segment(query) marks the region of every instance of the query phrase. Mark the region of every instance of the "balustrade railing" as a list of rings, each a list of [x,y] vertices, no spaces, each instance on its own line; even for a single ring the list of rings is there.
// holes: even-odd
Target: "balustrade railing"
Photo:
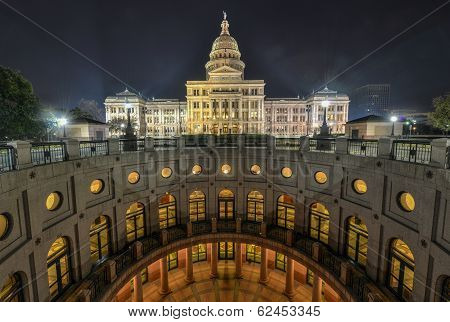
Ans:
[[[169,243],[186,237],[187,236],[186,227],[185,225],[178,225],[173,227],[167,228],[167,232],[168,240]]]
[[[11,171],[15,169],[15,166],[16,160],[14,147],[5,145],[0,145],[0,173]]]
[[[116,274],[119,274],[130,265],[133,261],[134,260],[133,255],[132,249],[133,248],[129,247],[122,253],[115,258],[116,268]]]
[[[80,141],[80,156],[83,158],[95,156],[106,155],[110,154],[109,153],[109,148],[108,141]]]
[[[185,147],[207,147],[208,145],[208,137],[204,135],[192,135],[190,136],[186,136],[182,137],[184,138]]]
[[[106,266],[103,266],[100,270],[96,271],[89,279],[90,283],[88,287],[90,291],[90,301],[95,301],[99,296],[102,292],[105,287],[108,283]]]
[[[317,139],[309,139],[309,151],[316,152],[320,152],[335,153],[336,149],[336,143],[334,138],[319,138]]]
[[[211,233],[212,229],[212,225],[210,221],[198,221],[196,222],[192,222],[192,233],[193,235],[197,235]]]
[[[159,241],[159,239],[157,239],[149,237],[141,240],[140,241],[142,244],[142,251],[143,255],[147,255],[148,254],[153,250],[157,248],[161,245]]]
[[[311,256],[312,256],[312,247],[315,241],[309,238],[308,238],[297,232],[295,232],[294,237],[294,247],[307,254]]]
[[[145,140],[143,139],[138,139],[134,140],[130,139],[120,139],[119,144],[120,153],[121,152],[144,151],[145,147]]]
[[[329,269],[331,271],[337,276],[339,277],[341,272],[341,266],[342,260],[341,260],[329,250],[326,248],[324,246],[321,250],[319,258],[319,262]]]
[[[153,140],[154,144],[154,148],[157,149],[163,150],[166,149],[176,149],[178,146],[178,139],[174,139],[158,138],[154,138]]]
[[[348,142],[348,154],[352,155],[367,156],[374,157],[378,156],[378,141],[376,140],[369,140],[349,139]]]
[[[300,138],[276,138],[275,141],[275,149],[280,150],[300,150],[301,142]]]
[[[232,220],[218,220],[217,223],[217,231],[220,232],[236,232],[236,221]]]
[[[244,233],[251,234],[256,236],[260,236],[261,232],[261,222],[247,221],[243,221],[241,225],[241,231]]]
[[[368,287],[369,283],[370,285],[370,280],[363,274],[355,270],[351,269],[350,272],[349,281],[346,285],[350,288],[351,292],[355,298],[359,301],[366,302],[369,300],[368,296],[370,292],[370,290]]]
[[[267,135],[246,135],[244,145],[245,143],[245,147],[249,147],[266,148],[268,143]]]
[[[237,135],[227,134],[229,135],[225,135],[215,136],[215,146],[218,147],[237,147],[238,145],[238,137]]]
[[[31,160],[33,165],[39,165],[65,161],[67,158],[66,146],[64,142],[46,142],[44,143],[31,143]]]
[[[395,160],[408,162],[412,163],[427,164],[431,161],[431,151],[432,149],[430,141],[406,140],[395,140],[393,143],[391,157]]]
[[[285,228],[273,225],[267,227],[267,238],[283,243],[286,243],[287,237],[287,229]]]

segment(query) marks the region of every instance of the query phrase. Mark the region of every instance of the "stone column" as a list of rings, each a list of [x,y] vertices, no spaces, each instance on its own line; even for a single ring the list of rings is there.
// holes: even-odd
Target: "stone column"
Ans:
[[[217,277],[218,265],[218,246],[217,242],[213,242],[211,245],[211,265],[210,278],[215,278]]]
[[[294,264],[292,259],[291,258],[287,258],[286,278],[284,295],[285,294],[289,299],[292,299],[294,295]]]
[[[314,274],[313,286],[312,295],[312,302],[321,302],[322,300],[322,279],[316,274]]]
[[[242,248],[241,243],[236,243],[235,266],[235,278],[237,279],[241,279],[243,275],[242,272]]]
[[[260,277],[259,282],[263,284],[266,284],[268,281],[268,276],[267,272],[268,264],[267,249],[262,247],[261,248],[261,256],[260,273]]]
[[[160,259],[160,286],[159,293],[162,295],[166,295],[170,293],[171,291],[169,287],[168,274],[168,267],[167,256],[165,256]]]
[[[187,247],[186,250],[186,265],[185,280],[187,284],[190,284],[194,282],[193,270],[192,253],[192,247]]]
[[[143,296],[142,277],[140,271],[133,279],[133,289],[134,287],[133,296],[133,302],[143,302]]]

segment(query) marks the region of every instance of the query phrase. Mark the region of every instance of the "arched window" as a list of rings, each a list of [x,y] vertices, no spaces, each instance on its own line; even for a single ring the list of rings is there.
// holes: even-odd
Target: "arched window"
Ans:
[[[277,225],[284,228],[290,229],[294,229],[295,212],[295,208],[294,201],[292,197],[288,195],[281,195],[277,201]]]
[[[166,194],[160,198],[159,203],[159,219],[160,229],[165,229],[174,226],[176,226],[177,223],[176,218],[176,200],[174,196],[170,194]]]
[[[309,234],[311,238],[318,240],[324,243],[324,244],[328,244],[329,226],[329,213],[327,209],[323,204],[319,203],[315,203],[311,205],[310,210]]]
[[[264,196],[258,191],[253,191],[248,194],[247,201],[247,220],[250,221],[261,222],[263,221],[264,211]]]
[[[24,301],[23,290],[23,285],[22,280],[18,273],[16,273],[12,275],[6,280],[6,282],[0,290],[0,302],[22,302]]]
[[[69,247],[68,242],[66,238],[61,237],[56,240],[52,245],[48,253],[47,262],[48,282],[49,284],[50,296],[54,299],[61,295],[66,288],[70,285],[71,281],[71,265],[69,255]]]
[[[110,251],[110,226],[108,218],[105,216],[101,215],[91,224],[90,229],[90,245],[91,261],[95,263],[102,260],[108,256]]]
[[[357,217],[351,217],[347,220],[346,231],[346,252],[347,256],[355,262],[365,267],[367,258],[368,237],[368,233],[366,225]]]
[[[131,243],[145,236],[145,228],[144,209],[144,205],[138,202],[131,204],[126,213],[126,221],[127,243]]]
[[[444,281],[443,282],[440,299],[441,302],[449,302],[450,300],[450,277],[446,277]]]
[[[414,270],[415,266],[413,253],[412,252],[406,243],[399,239],[396,239],[391,242],[390,253],[390,265],[388,283],[388,287],[400,298],[404,300],[409,300],[412,294],[414,279]]]
[[[219,204],[219,219],[224,220],[230,220],[234,219],[234,196],[233,192],[227,189],[223,189],[225,190],[220,191],[218,200]]]
[[[201,191],[195,191],[190,194],[189,201],[189,209],[190,221],[193,222],[202,221],[206,220],[206,203],[205,194]]]

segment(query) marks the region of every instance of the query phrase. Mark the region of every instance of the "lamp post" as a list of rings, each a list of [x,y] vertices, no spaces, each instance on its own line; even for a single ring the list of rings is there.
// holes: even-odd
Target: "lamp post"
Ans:
[[[391,137],[392,136],[394,136],[394,128],[395,122],[399,119],[395,116],[391,116],[390,120],[392,123]]]
[[[59,120],[58,118],[58,123],[63,129],[63,136],[65,139],[66,135],[66,129],[67,119],[65,118],[60,118]]]

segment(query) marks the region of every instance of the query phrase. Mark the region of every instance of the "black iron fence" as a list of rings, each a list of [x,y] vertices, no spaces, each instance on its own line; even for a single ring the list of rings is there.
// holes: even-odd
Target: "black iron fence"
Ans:
[[[217,223],[217,231],[220,232],[236,232],[236,221],[232,220],[218,220]]]
[[[293,240],[294,247],[307,254],[312,257],[312,247],[315,241],[308,238],[297,232],[295,232],[294,237],[294,242]]]
[[[241,230],[243,233],[250,234],[258,236],[260,236],[261,232],[261,222],[243,221],[241,226]]]
[[[90,301],[96,301],[103,290],[108,283],[108,280],[106,266],[103,266],[100,270],[96,271],[89,279],[90,283],[88,287],[90,291]]]
[[[341,273],[341,266],[342,260],[341,260],[328,249],[326,248],[322,248],[319,258],[319,262],[322,264],[331,271],[337,276],[339,277]]]
[[[158,138],[154,138],[153,143],[154,141],[154,148],[157,149],[176,149],[178,146],[178,139],[172,139]]]
[[[336,149],[336,145],[335,140],[334,138],[330,138],[328,139],[325,138],[321,139],[309,139],[309,151],[318,152],[320,152],[335,153]]]
[[[351,269],[350,272],[349,277],[349,281],[346,285],[350,288],[351,292],[355,298],[359,301],[363,302],[367,302],[369,300],[369,296],[370,291],[368,287],[369,283],[370,285],[370,280],[363,274],[355,270]]]
[[[238,145],[238,137],[237,135],[233,135],[227,134],[229,135],[225,135],[215,136],[215,146],[218,147],[237,147]]]
[[[376,140],[371,140],[353,139],[349,139],[348,142],[348,154],[352,155],[367,156],[374,157],[378,156],[378,141]]]
[[[184,136],[185,147],[207,147],[208,145],[208,136],[202,135],[190,135],[188,136]]]
[[[129,266],[133,261],[134,260],[133,255],[132,249],[133,248],[129,247],[122,253],[115,258],[116,268],[116,274],[119,274]]]
[[[5,145],[0,145],[0,173],[11,171],[15,169],[16,160],[14,147]]]
[[[276,138],[275,141],[275,148],[278,150],[300,150],[301,142],[300,138]]]
[[[431,141],[406,140],[394,140],[392,148],[391,157],[392,159],[402,161],[413,163],[424,164],[428,164],[431,159]]]
[[[287,229],[278,226],[272,225],[267,227],[267,238],[283,243],[286,243],[287,237]]]
[[[186,230],[186,226],[184,225],[178,225],[173,227],[167,228],[168,235],[168,241],[169,243],[186,237],[187,235]]]
[[[119,146],[120,152],[139,151],[143,151],[145,148],[145,140],[143,139],[129,140],[131,139],[121,139],[119,142]]]
[[[110,154],[109,153],[109,148],[108,141],[106,140],[104,141],[80,141],[80,156],[83,158],[95,156],[106,155]]]
[[[192,222],[192,233],[193,235],[197,235],[211,233],[212,229],[212,226],[210,221],[198,221],[196,222]]]
[[[66,147],[64,142],[48,142],[44,143],[31,143],[31,160],[33,165],[38,165],[47,164],[64,161],[67,159]]]
[[[159,247],[160,245],[160,243],[158,239],[153,238],[149,237],[141,240],[140,241],[142,244],[142,249],[143,255],[149,254],[151,251]]]
[[[245,147],[250,147],[267,148],[268,140],[268,136],[266,135],[246,135],[244,145],[245,143]]]

